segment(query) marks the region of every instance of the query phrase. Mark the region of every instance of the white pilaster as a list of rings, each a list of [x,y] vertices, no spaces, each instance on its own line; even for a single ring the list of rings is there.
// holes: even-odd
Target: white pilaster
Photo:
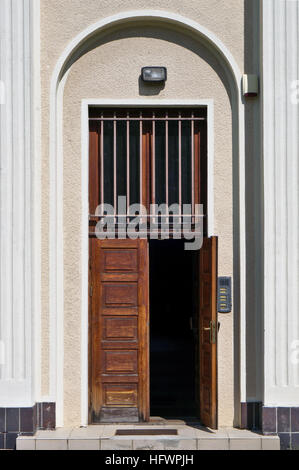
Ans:
[[[34,374],[33,357],[40,353],[32,347],[37,318],[38,278],[35,284],[36,265],[34,240],[38,241],[38,232],[36,222],[37,208],[35,199],[38,191],[38,183],[36,161],[38,136],[36,124],[38,96],[33,89],[39,78],[39,73],[34,66],[35,42],[37,38],[35,28],[38,23],[36,19],[39,0],[0,0],[0,28],[1,32],[0,69],[0,78],[4,92],[0,106],[0,156],[1,160],[0,207],[1,211],[0,254],[1,269],[0,280],[0,339],[4,356],[1,361],[0,370],[0,407],[31,406],[35,401],[38,388]]]
[[[269,406],[299,406],[299,366],[294,359],[293,349],[299,341],[299,320],[298,299],[299,279],[298,275],[299,267],[298,207],[299,197],[298,150],[299,139],[298,128],[299,99],[294,95],[294,86],[298,85],[298,80],[299,0],[263,0],[263,52],[262,56],[263,78],[263,143],[264,165],[264,284],[265,291],[264,302],[264,405]]]

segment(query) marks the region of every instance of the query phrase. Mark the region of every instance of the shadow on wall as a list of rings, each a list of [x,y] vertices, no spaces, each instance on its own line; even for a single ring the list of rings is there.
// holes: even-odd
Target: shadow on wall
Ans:
[[[263,193],[262,189],[263,167],[262,157],[260,151],[261,140],[260,127],[260,98],[243,98],[245,109],[245,169],[246,187],[245,191],[246,203],[246,401],[241,405],[243,410],[249,410],[249,415],[255,416],[250,411],[252,407],[258,409],[262,400],[263,368],[261,359],[263,355],[262,349],[263,313],[263,212]],[[260,75],[260,4],[259,0],[244,0],[244,73]],[[234,345],[235,393],[235,426],[244,426],[240,404],[240,313],[235,307],[234,312]],[[236,306],[238,300],[238,292],[234,288],[234,301]],[[234,212],[234,227],[238,227],[237,212]],[[235,257],[234,270],[238,268],[238,261]],[[234,172],[234,180],[238,182],[238,174]],[[244,427],[252,428],[249,423],[250,419]],[[236,232],[235,237],[235,245],[239,237]]]
[[[161,83],[146,83],[143,81],[141,75],[139,78],[139,95],[142,96],[155,96],[159,95],[162,90],[164,90],[165,86],[165,82]]]
[[[247,254],[246,265],[247,269],[246,276],[246,355],[247,359],[246,369],[247,385],[246,383],[247,401],[261,402],[263,398],[263,365],[261,359],[263,355],[263,271],[263,166],[261,151],[261,128],[260,124],[261,114],[261,98],[246,98],[245,103],[245,157],[246,167],[245,171],[246,177],[246,250]],[[244,9],[244,25],[245,29],[244,60],[245,73],[260,75],[260,0],[245,0]]]

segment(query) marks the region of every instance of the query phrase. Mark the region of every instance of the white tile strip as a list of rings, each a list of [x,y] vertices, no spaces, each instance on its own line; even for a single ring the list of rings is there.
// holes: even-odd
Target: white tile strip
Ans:
[[[18,437],[17,442],[17,450],[139,450],[251,450],[279,450],[280,442],[278,436],[264,436],[250,431],[224,428],[217,431],[213,431],[206,428],[178,425],[155,425],[155,429],[160,427],[164,429],[168,427],[178,429],[178,436],[131,436],[115,436],[116,429],[152,429],[154,425],[115,425],[89,426],[85,428],[64,428],[53,431],[40,431],[33,437]]]

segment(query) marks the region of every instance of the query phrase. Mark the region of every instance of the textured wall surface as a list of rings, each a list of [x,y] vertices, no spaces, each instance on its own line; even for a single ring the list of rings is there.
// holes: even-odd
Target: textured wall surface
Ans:
[[[81,199],[81,154],[80,150],[81,128],[80,112],[82,98],[136,98],[143,95],[146,103],[148,88],[140,89],[138,80],[141,66],[146,63],[162,63],[167,66],[169,78],[164,89],[157,96],[162,99],[202,99],[214,97],[215,101],[215,129],[216,133],[215,152],[215,187],[222,190],[215,192],[215,231],[219,236],[219,272],[223,275],[232,275],[232,157],[231,112],[229,100],[225,89],[217,73],[217,64],[208,65],[206,61],[206,51],[194,42],[175,33],[160,31],[145,27],[141,30],[136,29],[110,36],[105,43],[87,54],[74,64],[69,74],[65,90],[64,113],[64,228],[65,295],[65,418],[67,422],[78,419],[79,405],[80,371],[77,366],[80,361],[80,310],[81,304],[80,289],[81,259],[79,255],[81,247],[81,233],[80,220],[77,215],[80,211]],[[233,405],[232,314],[220,318],[221,326],[219,338],[219,400],[220,423],[224,425],[232,424]],[[184,70],[189,70],[186,78]]]
[[[65,352],[65,378],[64,389],[65,411],[65,424],[80,423],[80,354],[81,264],[80,214],[81,206],[80,101],[84,98],[147,98],[147,94],[139,85],[138,81],[141,65],[163,62],[169,69],[169,79],[164,90],[154,97],[158,99],[215,99],[215,233],[219,235],[219,275],[232,275],[233,254],[232,201],[232,140],[231,109],[228,95],[223,83],[225,79],[220,68],[204,47],[192,39],[172,31],[149,25],[138,32],[138,26],[128,33],[112,33],[111,37],[99,38],[99,46],[82,57],[71,67],[65,90],[64,116],[64,226],[65,298],[64,302]],[[49,88],[54,66],[63,50],[78,33],[97,20],[122,11],[148,9],[168,10],[197,21],[217,35],[230,50],[242,70],[244,61],[244,0],[207,1],[201,0],[184,2],[176,1],[88,1],[82,8],[82,1],[57,0],[49,2],[41,0],[42,147],[42,198],[43,220],[47,225],[49,210]],[[233,314],[220,317],[221,326],[219,337],[219,401],[220,425],[231,425],[233,420]],[[49,239],[45,230],[42,241],[42,327],[43,331],[42,354],[42,391],[45,396],[49,393]]]

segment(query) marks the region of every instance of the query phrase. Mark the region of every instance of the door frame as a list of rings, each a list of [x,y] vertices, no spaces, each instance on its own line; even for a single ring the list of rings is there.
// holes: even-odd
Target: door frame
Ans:
[[[81,264],[82,268],[81,287],[81,388],[81,425],[86,427],[89,423],[89,229],[89,125],[89,107],[96,106],[114,108],[128,107],[135,108],[147,108],[158,107],[162,108],[179,107],[193,108],[200,107],[206,107],[207,111],[207,158],[208,162],[207,169],[208,174],[207,189],[207,211],[208,215],[207,232],[207,237],[214,236],[214,122],[214,99],[198,100],[168,100],[152,99],[148,100],[138,99],[125,100],[101,99],[84,99],[81,103],[81,152],[82,156],[81,165],[81,192],[82,214],[81,225],[82,229],[81,238]]]

